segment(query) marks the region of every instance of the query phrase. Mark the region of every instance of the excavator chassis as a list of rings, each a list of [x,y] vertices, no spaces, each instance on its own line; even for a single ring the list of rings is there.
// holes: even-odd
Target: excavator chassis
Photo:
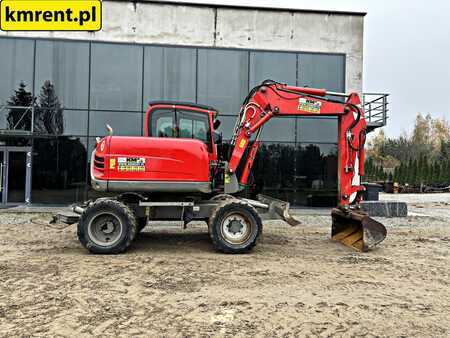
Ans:
[[[242,198],[235,198],[234,196],[223,194],[220,199],[205,200],[194,202],[170,202],[140,201],[131,205],[135,213],[138,217],[146,216],[151,220],[180,220],[185,222],[185,224],[193,220],[201,220],[209,218],[214,208],[223,200],[234,199],[240,200],[248,204],[257,209],[259,216],[264,220],[282,220],[293,226],[301,224],[302,223],[290,215],[290,206],[288,202],[283,201],[263,195],[257,195],[258,200],[254,200]],[[71,212],[62,212],[55,215],[54,222],[58,221],[63,223],[70,224],[77,223],[81,215],[93,201],[89,201],[81,205],[75,205],[71,207]]]
[[[114,198],[101,198],[95,201],[89,201],[81,205],[74,206],[71,213],[62,212],[56,215],[52,222],[60,222],[70,224],[77,223],[90,207],[95,203],[111,200],[123,203],[124,208],[130,208],[137,219],[144,219],[145,223],[138,231],[146,225],[148,220],[159,220],[163,221],[174,220],[184,221],[184,228],[190,222],[194,220],[210,220],[215,211],[226,201],[233,201],[253,207],[262,220],[282,220],[294,227],[302,223],[290,215],[289,203],[264,195],[258,195],[256,200],[235,197],[231,195],[221,194],[210,200],[173,202],[140,200],[128,201],[121,200],[121,196]],[[386,238],[386,228],[380,223],[369,217],[367,213],[356,209],[344,208],[334,208],[331,213],[332,221],[331,238],[349,247],[362,252],[367,252]]]
[[[185,229],[189,222],[197,220],[206,221],[213,244],[217,250],[226,253],[243,253],[249,251],[256,243],[262,231],[262,219],[282,219],[292,225],[300,224],[289,213],[289,203],[270,198],[266,196],[259,196],[258,200],[240,198],[225,194],[218,195],[209,200],[183,201],[152,201],[138,194],[128,193],[112,198],[105,197],[72,207],[71,213],[63,212],[54,216],[52,223],[60,222],[68,224],[78,223],[77,232],[80,241],[91,253],[110,254],[121,253],[127,249],[140,231],[151,221],[182,221]]]
[[[60,222],[70,224],[80,222],[94,204],[113,201],[122,208],[131,210],[136,220],[144,220],[144,223],[140,223],[139,232],[146,225],[148,220],[157,221],[182,220],[185,228],[189,222],[196,220],[207,220],[209,224],[220,207],[227,203],[234,202],[238,205],[251,207],[261,220],[282,220],[294,227],[302,223],[291,216],[288,202],[283,201],[263,195],[258,195],[256,200],[235,197],[231,195],[221,194],[210,200],[190,201],[154,201],[144,200],[125,201],[119,196],[115,198],[101,198],[95,201],[91,201],[72,207],[72,213],[60,213],[55,216],[53,222]],[[332,212],[332,228],[331,235],[332,239],[361,252],[366,252],[384,240],[387,232],[385,227],[360,210],[347,208],[334,208]]]

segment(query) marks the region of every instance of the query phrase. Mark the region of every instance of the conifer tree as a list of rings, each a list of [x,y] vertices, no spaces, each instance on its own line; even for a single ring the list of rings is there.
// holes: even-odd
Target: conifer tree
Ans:
[[[421,183],[426,184],[428,183],[429,171],[429,166],[428,157],[425,155],[423,158],[423,162],[421,170]]]
[[[395,182],[399,182],[399,169],[400,169],[398,165],[397,167],[395,167],[393,176],[392,180]]]

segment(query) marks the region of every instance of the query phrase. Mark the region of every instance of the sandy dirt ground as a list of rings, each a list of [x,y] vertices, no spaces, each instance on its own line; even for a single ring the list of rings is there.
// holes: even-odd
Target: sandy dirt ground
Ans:
[[[388,226],[388,238],[379,248],[369,253],[358,253],[329,240],[330,218],[325,216],[302,216],[303,226],[292,228],[282,222],[265,222],[263,239],[251,254],[234,256],[216,253],[212,247],[205,226],[199,222],[184,230],[179,227],[150,226],[138,238],[128,253],[116,256],[97,256],[88,254],[78,243],[74,226],[62,230],[52,229],[40,224],[48,219],[48,215],[2,213],[0,217],[0,337],[52,336],[67,337],[99,336],[112,337],[203,337],[214,336],[245,337],[253,336],[276,337],[380,336],[385,337],[450,337],[450,219],[445,213],[432,216],[412,216],[401,219],[379,219]],[[438,208],[449,211],[449,204],[434,202],[422,205],[422,210]]]

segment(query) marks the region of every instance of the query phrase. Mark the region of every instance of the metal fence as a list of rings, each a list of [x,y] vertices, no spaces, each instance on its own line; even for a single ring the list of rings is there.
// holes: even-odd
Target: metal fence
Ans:
[[[15,117],[10,120],[6,119],[0,125],[1,132],[4,133],[33,133],[34,126],[35,106],[36,105],[24,106],[0,105],[0,116],[10,116],[12,112]]]
[[[388,108],[388,98],[389,94],[377,93],[364,93],[362,99],[363,107],[365,111],[365,118],[366,118],[369,130],[385,126],[387,123],[389,109]]]

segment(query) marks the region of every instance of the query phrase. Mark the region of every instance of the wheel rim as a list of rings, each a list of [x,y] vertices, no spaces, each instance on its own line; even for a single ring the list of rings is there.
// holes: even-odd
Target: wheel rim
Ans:
[[[122,223],[118,217],[112,214],[108,213],[103,213],[93,217],[89,223],[88,228],[88,233],[91,240],[96,244],[100,246],[108,247],[113,245],[120,240],[123,230]]]
[[[227,194],[219,194],[217,195],[212,197],[211,200],[216,201],[224,201],[229,200],[234,198],[234,196]]]
[[[239,213],[234,213],[229,215],[222,221],[221,228],[221,232],[224,239],[228,242],[232,244],[242,244],[246,242],[251,235],[252,231],[252,223],[249,218]]]

